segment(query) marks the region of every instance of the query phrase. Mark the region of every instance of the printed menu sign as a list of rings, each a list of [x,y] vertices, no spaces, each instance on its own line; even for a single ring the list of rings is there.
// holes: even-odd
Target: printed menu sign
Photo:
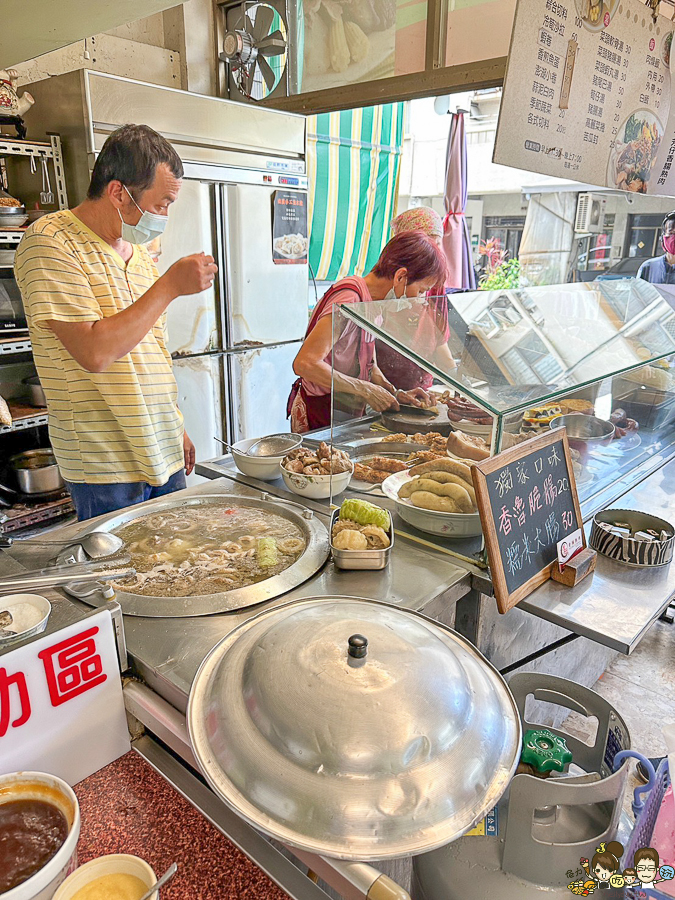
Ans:
[[[473,479],[482,526],[486,542],[495,594],[500,613],[506,612],[550,577],[551,568],[558,558],[558,544],[581,528],[584,545],[583,526],[566,432],[562,428],[532,439],[472,467]]]
[[[273,197],[273,263],[278,264],[308,264],[307,194],[302,192],[284,191],[275,191]]]
[[[660,15],[654,22],[650,9],[635,0],[519,0],[516,12],[493,161],[548,175],[630,192],[675,196],[675,108],[671,119],[671,48],[675,23]]]
[[[112,619],[109,610],[102,610],[72,625],[28,643],[20,644],[0,656],[0,775],[22,770],[49,772],[74,785],[129,751],[130,747]]]

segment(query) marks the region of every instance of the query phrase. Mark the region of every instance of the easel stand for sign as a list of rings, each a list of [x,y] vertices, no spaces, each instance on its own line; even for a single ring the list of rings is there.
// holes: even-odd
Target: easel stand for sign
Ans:
[[[474,487],[488,554],[494,591],[500,613],[505,613],[552,576],[552,571],[555,566],[563,584],[575,584],[594,569],[594,560],[588,556],[570,450],[565,429],[557,429],[529,440],[472,467]],[[566,542],[577,542],[581,552],[567,563],[561,573],[558,567],[559,545]]]

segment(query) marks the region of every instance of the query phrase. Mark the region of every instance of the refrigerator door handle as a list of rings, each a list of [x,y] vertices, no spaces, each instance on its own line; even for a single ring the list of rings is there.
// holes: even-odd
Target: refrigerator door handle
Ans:
[[[220,208],[215,220],[219,223],[217,244],[221,263],[219,267],[221,275],[219,282],[219,307],[224,348],[229,348],[233,340],[232,304],[231,255],[231,239],[230,230],[231,216],[230,211],[231,191],[236,189],[235,185],[222,184],[219,192]]]

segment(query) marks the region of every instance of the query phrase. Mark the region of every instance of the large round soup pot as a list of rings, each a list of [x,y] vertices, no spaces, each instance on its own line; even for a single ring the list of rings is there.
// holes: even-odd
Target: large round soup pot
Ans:
[[[414,611],[366,598],[323,596],[293,601],[261,612],[231,631],[206,657],[193,682],[186,716],[194,756],[215,793],[253,827],[291,847],[334,858],[368,861],[414,855],[453,841],[470,829],[498,802],[513,776],[520,757],[522,736],[516,704],[504,679],[467,640],[453,630]]]
[[[60,885],[77,866],[77,844],[80,832],[80,813],[79,806],[75,793],[65,781],[53,775],[45,773],[25,771],[0,776],[0,804],[18,800],[37,800],[49,803],[58,808],[66,818],[69,829],[65,842],[53,857],[43,867],[25,881],[1,895],[2,900],[51,900]]]

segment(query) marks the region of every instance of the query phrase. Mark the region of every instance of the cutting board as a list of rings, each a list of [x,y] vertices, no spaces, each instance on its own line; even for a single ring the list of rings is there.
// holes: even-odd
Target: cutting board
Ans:
[[[397,412],[389,411],[382,412],[382,424],[394,433],[414,434],[418,433],[427,434],[431,432],[437,432],[447,436],[453,428],[447,416],[447,407],[439,405],[439,414],[435,416],[426,416],[416,412],[409,412],[404,409]]]

